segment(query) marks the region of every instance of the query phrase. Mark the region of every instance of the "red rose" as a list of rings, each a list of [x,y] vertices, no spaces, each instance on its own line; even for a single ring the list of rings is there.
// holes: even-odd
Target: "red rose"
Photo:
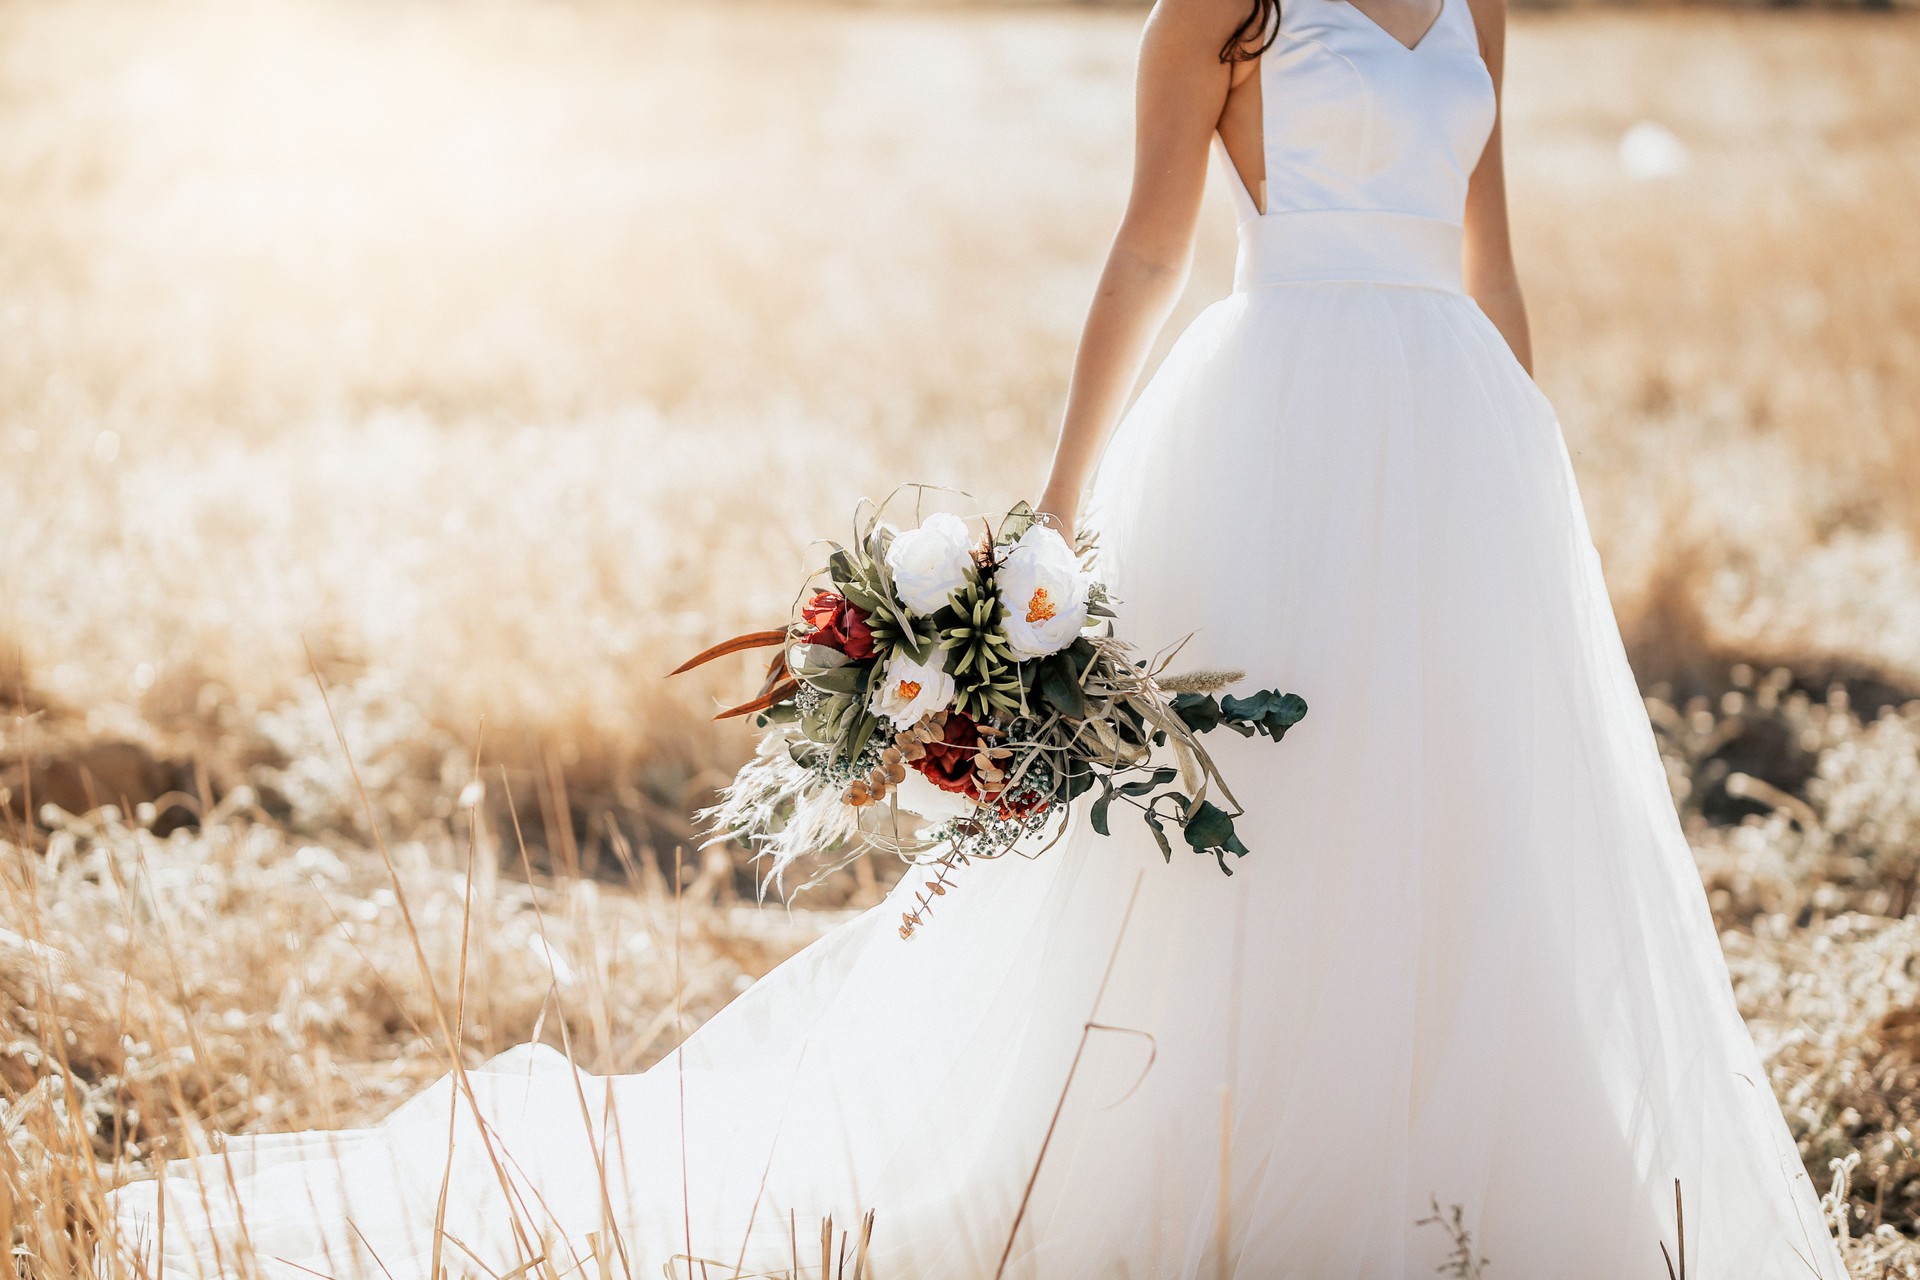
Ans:
[[[801,609],[802,616],[815,630],[806,638],[808,642],[843,652],[850,659],[860,660],[873,657],[875,651],[866,613],[837,593],[819,589]]]
[[[976,775],[976,754],[980,744],[980,736],[974,722],[962,713],[950,711],[945,721],[942,738],[925,743],[923,756],[911,764],[941,790],[979,797]]]

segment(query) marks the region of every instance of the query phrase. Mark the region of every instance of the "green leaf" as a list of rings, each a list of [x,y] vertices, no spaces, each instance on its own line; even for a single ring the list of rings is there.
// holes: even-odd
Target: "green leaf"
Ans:
[[[873,715],[865,713],[864,709],[859,707],[846,752],[846,758],[853,760],[858,759],[878,725],[878,720]]]
[[[1195,733],[1207,733],[1222,724],[1222,709],[1219,702],[1210,694],[1187,692],[1178,694],[1172,699],[1171,706],[1176,715]]]
[[[1197,851],[1203,851],[1219,846],[1229,847],[1238,843],[1231,815],[1211,802],[1203,800],[1196,810],[1183,825],[1183,832],[1189,845]]]
[[[1091,767],[1083,760],[1077,758],[1069,757],[1063,766],[1065,775],[1060,784],[1065,802],[1071,802],[1091,789],[1096,779]]]
[[[1093,802],[1090,811],[1090,822],[1095,833],[1103,837],[1110,835],[1108,820],[1108,810],[1114,796],[1114,790],[1110,781],[1103,777],[1100,781],[1103,793]]]
[[[1024,500],[1014,506],[1003,520],[996,536],[996,541],[1007,542],[1017,540],[1036,522],[1037,516],[1033,508]]]
[[[1263,689],[1246,698],[1228,696],[1220,702],[1222,721],[1244,736],[1265,735],[1277,741],[1307,714],[1307,703],[1296,694],[1283,694],[1271,689]]]
[[[1214,854],[1223,872],[1233,874],[1226,862],[1225,854],[1229,852],[1244,857],[1249,851],[1237,835],[1233,816],[1209,801],[1202,801],[1197,810],[1183,825],[1183,833],[1189,846],[1197,852]]]
[[[802,677],[809,684],[825,692],[844,695],[852,695],[863,691],[868,666],[850,662],[845,664],[811,673]]]
[[[802,642],[788,646],[787,654],[790,672],[799,679],[807,679],[845,666],[851,661],[844,652],[827,646]]]
[[[924,664],[931,660],[938,647],[937,637],[931,633],[923,637],[910,627],[903,630],[897,647],[909,654],[916,663]]]
[[[829,544],[833,548],[828,560],[829,575],[836,586],[844,594],[849,586],[859,587],[863,577],[858,562],[852,553],[836,544]]]
[[[1172,856],[1172,845],[1164,828],[1162,816],[1150,806],[1143,814],[1146,823],[1152,832],[1165,859],[1170,863]]]
[[[1138,780],[1121,785],[1118,790],[1122,795],[1138,798],[1172,781],[1178,774],[1178,769],[1171,767],[1162,767],[1154,770],[1148,778]]]
[[[1040,691],[1043,697],[1062,714],[1074,719],[1083,719],[1087,713],[1084,696],[1069,660],[1064,660],[1062,655],[1055,655],[1041,662],[1038,674]]]
[[[835,739],[833,729],[838,708],[851,700],[843,696],[830,696],[800,715],[801,731],[810,742],[817,744],[826,744]]]

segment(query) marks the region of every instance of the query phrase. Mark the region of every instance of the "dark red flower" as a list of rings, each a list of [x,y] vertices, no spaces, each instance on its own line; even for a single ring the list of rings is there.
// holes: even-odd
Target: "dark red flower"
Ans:
[[[839,651],[856,660],[871,658],[875,651],[866,613],[837,593],[819,589],[801,609],[802,616],[815,630],[806,637],[808,643],[816,644]]]
[[[976,772],[976,757],[981,739],[974,721],[962,713],[949,712],[940,737],[925,744],[923,756],[911,763],[936,786],[946,791],[964,794],[978,798],[979,794]]]
[[[1030,783],[1023,780],[1018,783],[1003,789],[998,793],[989,797],[994,803],[999,816],[1006,819],[1016,819],[1025,818],[1046,810],[1050,803],[1050,798]]]

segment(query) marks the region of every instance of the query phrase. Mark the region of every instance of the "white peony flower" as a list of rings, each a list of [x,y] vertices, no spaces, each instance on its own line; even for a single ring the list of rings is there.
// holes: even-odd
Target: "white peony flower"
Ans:
[[[966,523],[958,516],[940,512],[927,519],[919,528],[898,533],[891,543],[885,557],[901,602],[914,616],[930,615],[944,606],[964,583],[971,565],[972,536]]]
[[[1019,538],[996,574],[999,596],[1005,611],[1003,630],[1017,658],[1024,660],[1045,656],[1068,647],[1087,625],[1090,576],[1081,570],[1076,556],[1057,529],[1036,523]]]
[[[904,651],[896,651],[887,663],[881,681],[870,692],[870,705],[874,712],[890,721],[898,730],[910,727],[927,715],[947,708],[952,702],[955,691],[954,679],[944,669],[944,653],[936,649],[929,661],[923,664],[916,662]]]

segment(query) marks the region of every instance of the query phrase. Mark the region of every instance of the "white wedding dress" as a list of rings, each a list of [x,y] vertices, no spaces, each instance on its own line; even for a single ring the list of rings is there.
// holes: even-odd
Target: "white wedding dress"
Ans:
[[[1373,1280],[1431,1275],[1453,1246],[1429,1206],[1455,1207],[1498,1280],[1656,1280],[1679,1249],[1674,1184],[1684,1193],[1687,1274],[1712,1280],[1842,1280],[1840,1258],[1741,1018],[1612,615],[1554,414],[1461,284],[1461,222],[1467,179],[1489,133],[1495,102],[1466,0],[1446,0],[1433,29],[1411,50],[1339,0],[1293,0],[1261,68],[1270,211],[1260,214],[1232,173],[1242,238],[1235,291],[1186,331],[1115,436],[1089,506],[1127,633],[1148,648],[1192,634],[1182,665],[1244,669],[1248,684],[1301,692],[1313,712],[1282,744],[1210,739],[1248,812],[1234,876],[1182,849],[1167,866],[1147,832],[1119,815],[1105,840],[1080,822],[1045,856],[970,867],[910,942],[896,928],[924,876],[768,975],[646,1074],[576,1077],[550,1050],[524,1049],[426,1091],[373,1130],[235,1139],[228,1155],[170,1169],[163,1245],[168,1277],[234,1272],[242,1236],[264,1273],[428,1280],[444,1181],[444,1267],[501,1276],[542,1255],[531,1275],[689,1275],[678,1253],[716,1260],[701,1275],[820,1273],[820,1223],[876,1215],[866,1274],[886,1280],[1007,1276]],[[153,1253],[158,1187],[149,1181],[117,1193],[121,1226]]]

